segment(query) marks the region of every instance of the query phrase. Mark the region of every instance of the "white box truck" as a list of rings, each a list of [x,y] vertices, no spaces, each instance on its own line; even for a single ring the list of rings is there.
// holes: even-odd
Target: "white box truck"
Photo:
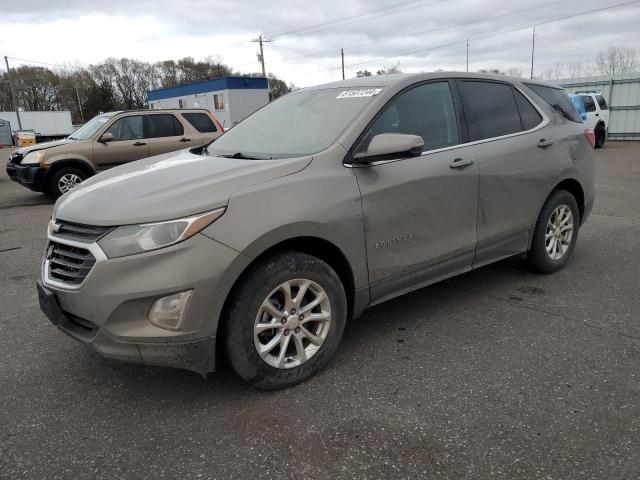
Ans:
[[[32,130],[35,132],[37,141],[39,142],[63,138],[71,134],[75,129],[72,124],[71,115],[71,111],[20,111],[19,113],[22,126],[22,130]],[[16,113],[12,111],[0,111],[0,119],[10,123],[11,129],[13,133],[19,130],[19,126]]]

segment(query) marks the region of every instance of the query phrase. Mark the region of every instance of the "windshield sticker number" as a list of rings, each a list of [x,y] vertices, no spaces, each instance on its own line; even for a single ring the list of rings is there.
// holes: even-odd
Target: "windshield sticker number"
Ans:
[[[382,88],[367,88],[363,89],[358,89],[344,90],[335,98],[339,99],[350,98],[371,97],[376,95],[382,91]]]

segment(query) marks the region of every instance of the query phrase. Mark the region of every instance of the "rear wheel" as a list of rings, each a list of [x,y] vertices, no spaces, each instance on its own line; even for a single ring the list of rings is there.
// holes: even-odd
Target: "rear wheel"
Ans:
[[[223,330],[224,347],[231,366],[241,378],[263,389],[277,389],[289,387],[305,380],[325,366],[337,350],[346,322],[346,298],[343,286],[336,272],[327,264],[318,258],[298,252],[281,252],[268,257],[251,267],[233,294],[225,315]]]
[[[64,166],[55,170],[49,179],[48,188],[48,193],[56,198],[71,190],[84,181],[87,177],[86,173],[77,167],[69,166]]]
[[[553,273],[563,268],[568,262],[577,241],[580,221],[579,209],[576,201],[572,194],[565,190],[556,190],[551,195],[543,207],[536,224],[530,249],[527,256],[527,261],[531,269],[541,273]]]
[[[596,127],[595,135],[596,139],[595,148],[601,148],[604,146],[606,139],[606,132],[605,127],[601,124],[597,129]]]

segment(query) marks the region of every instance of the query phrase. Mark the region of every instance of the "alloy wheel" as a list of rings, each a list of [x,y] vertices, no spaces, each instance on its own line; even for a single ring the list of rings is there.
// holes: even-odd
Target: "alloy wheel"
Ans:
[[[308,279],[299,278],[284,282],[274,289],[261,304],[254,323],[254,344],[259,356],[268,364],[274,368],[285,369],[296,367],[305,363],[317,353],[325,342],[331,326],[331,305],[325,290],[318,284]]]
[[[65,193],[75,187],[83,181],[81,177],[73,173],[68,173],[61,176],[58,182],[58,188],[61,193]]]
[[[545,249],[550,259],[555,261],[559,260],[565,255],[571,244],[574,228],[573,215],[571,209],[566,205],[563,204],[556,207],[552,213],[547,224],[545,234]]]

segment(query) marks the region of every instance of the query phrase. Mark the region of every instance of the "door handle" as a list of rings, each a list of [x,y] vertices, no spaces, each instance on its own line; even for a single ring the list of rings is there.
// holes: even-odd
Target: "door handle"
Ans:
[[[450,168],[454,169],[461,168],[472,165],[474,162],[470,159],[456,158],[450,164]]]
[[[143,146],[147,144],[144,142],[136,142],[132,145],[135,146]]]
[[[546,148],[550,146],[554,143],[554,141],[550,139],[540,139],[537,145],[540,148]]]
[[[182,138],[178,141],[183,142],[187,142],[191,141],[191,139],[183,137],[184,138]]]

